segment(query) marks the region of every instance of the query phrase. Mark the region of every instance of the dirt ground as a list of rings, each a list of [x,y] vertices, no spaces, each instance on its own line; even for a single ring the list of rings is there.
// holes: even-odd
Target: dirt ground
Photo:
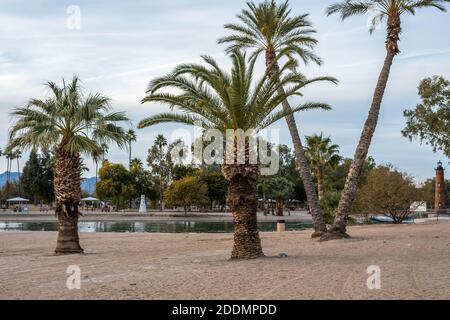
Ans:
[[[232,234],[227,234],[82,233],[81,242],[85,250],[84,255],[52,256],[57,233],[51,232],[0,232],[0,299],[7,299],[423,299],[450,299],[450,222],[394,226],[359,226],[348,229],[352,239],[320,243],[310,239],[311,231],[261,234],[266,258],[247,261],[228,261],[232,245]],[[66,286],[68,265],[79,265],[81,272],[81,289],[68,290]],[[366,283],[369,276],[366,269],[372,265],[380,266],[381,274],[381,289],[369,290]],[[282,252],[289,255],[283,259],[277,256]]]

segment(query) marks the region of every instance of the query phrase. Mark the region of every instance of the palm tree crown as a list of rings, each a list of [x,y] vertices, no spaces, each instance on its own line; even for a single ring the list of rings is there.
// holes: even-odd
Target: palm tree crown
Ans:
[[[292,96],[301,96],[300,90],[310,83],[324,79],[307,79],[302,75],[288,70],[293,66],[291,60],[283,66],[283,75],[279,81],[274,80],[266,72],[260,80],[253,82],[254,67],[256,60],[256,55],[246,62],[246,55],[239,51],[233,51],[231,55],[232,65],[231,73],[226,72],[217,65],[216,61],[209,57],[204,56],[203,59],[207,66],[195,64],[184,64],[179,66],[169,75],[153,80],[149,85],[146,96],[141,102],[161,102],[177,108],[184,113],[164,113],[149,117],[141,121],[137,127],[142,128],[165,122],[176,122],[191,125],[200,125],[205,129],[217,129],[224,133],[227,129],[241,129],[245,131],[251,129],[257,132],[267,127],[286,116],[286,111],[276,110],[283,100]],[[327,104],[319,103],[306,103],[293,108],[292,112],[318,108],[323,109],[331,109]],[[159,92],[163,89],[178,89],[179,93]],[[280,87],[287,88],[283,94],[277,92]]]
[[[319,135],[306,136],[306,141],[307,145],[305,151],[309,160],[314,167],[337,164],[341,158],[339,155],[339,146],[331,143],[331,137],[323,137],[323,132]]]
[[[254,49],[253,55],[258,55],[263,52],[274,54],[277,53],[281,56],[286,55],[290,57],[297,55],[306,64],[312,61],[318,64],[322,64],[322,60],[314,54],[312,50],[318,42],[312,35],[317,32],[312,27],[307,14],[290,17],[289,0],[277,5],[276,0],[270,0],[257,5],[253,2],[247,2],[248,9],[245,9],[237,16],[242,24],[226,24],[224,27],[234,33],[230,35],[222,38],[217,42],[229,44],[228,51],[239,49]]]
[[[110,99],[99,94],[89,94],[85,97],[81,90],[78,77],[74,77],[71,83],[67,84],[63,81],[62,88],[51,82],[46,83],[51,95],[44,100],[31,99],[27,106],[14,109],[11,115],[17,119],[10,132],[10,139],[7,150],[32,148],[37,149],[48,150],[57,145],[63,145],[65,150],[73,154],[80,153],[91,155],[97,155],[102,154],[102,144],[113,142],[117,143],[120,147],[125,147],[126,137],[124,130],[115,123],[128,120],[123,112],[111,112]]]
[[[396,43],[399,39],[399,35],[401,31],[400,24],[400,16],[405,13],[415,15],[417,9],[429,7],[433,7],[445,12],[446,10],[444,4],[450,0],[369,0],[363,1],[347,0],[340,3],[335,3],[328,7],[326,11],[328,15],[335,14],[339,14],[340,18],[344,20],[352,16],[366,14],[371,11],[375,14],[372,16],[369,30],[371,34],[379,24],[387,20],[388,26],[388,38],[386,43],[388,50],[391,50],[396,53],[400,52]]]

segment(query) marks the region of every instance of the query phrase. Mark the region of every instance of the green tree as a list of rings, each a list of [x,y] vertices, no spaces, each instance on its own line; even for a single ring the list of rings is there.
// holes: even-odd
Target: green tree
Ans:
[[[172,112],[159,114],[142,120],[139,124],[140,128],[168,122],[176,122],[191,125],[199,124],[205,129],[217,129],[225,136],[227,130],[254,130],[254,134],[286,116],[288,112],[276,109],[288,97],[301,94],[299,92],[308,82],[301,74],[284,72],[293,66],[291,62],[282,67],[283,72],[281,77],[275,80],[266,72],[260,80],[253,80],[256,57],[247,61],[245,54],[235,50],[231,55],[232,71],[228,72],[220,68],[214,59],[207,57],[202,57],[207,66],[195,64],[184,64],[179,66],[170,74],[154,80],[149,84],[147,95],[142,102],[155,102],[167,104],[174,109],[182,110],[182,113]],[[233,144],[233,149],[223,161],[222,170],[229,183],[227,203],[232,212],[235,229],[232,258],[255,258],[263,256],[259,234],[257,228],[257,213],[258,201],[257,182],[260,170],[258,164],[251,164],[249,155],[250,147],[247,139],[244,143],[246,152],[240,150],[240,154],[246,154],[244,163],[240,164],[234,155],[238,152],[238,140],[235,134]],[[293,112],[318,108],[330,108],[326,105],[306,103],[291,110]],[[287,87],[285,92],[281,93],[278,88]]]
[[[339,155],[339,146],[331,143],[331,137],[323,137],[322,132],[320,135],[314,134],[316,135],[308,136],[306,138],[306,145],[305,152],[308,159],[311,165],[314,169],[317,182],[319,201],[323,200],[324,194],[324,172],[326,167],[329,166],[333,167],[339,164],[341,158]]]
[[[173,179],[174,181],[179,180],[187,176],[190,176],[195,174],[199,172],[200,170],[197,168],[191,165],[176,164],[173,168]]]
[[[420,83],[418,90],[419,95],[422,101],[418,104],[414,110],[405,110],[404,115],[406,119],[406,125],[402,132],[403,135],[411,140],[417,137],[420,141],[431,145],[435,151],[440,150],[448,157],[450,157],[450,81],[438,76],[433,76],[435,77],[423,79]]]
[[[158,192],[155,185],[154,180],[150,172],[144,169],[143,165],[141,160],[137,159],[133,159],[131,162],[130,172],[136,193],[133,197],[138,197],[143,194],[148,199],[154,200],[158,198]]]
[[[188,176],[173,182],[169,189],[164,192],[164,199],[168,205],[178,207],[178,206],[183,207],[185,215],[187,215],[187,211],[190,210],[191,206],[207,206],[210,201],[207,195],[207,185],[200,177]]]
[[[381,105],[387,84],[392,64],[395,56],[400,53],[398,44],[402,30],[401,25],[401,16],[404,14],[415,14],[417,9],[433,7],[445,12],[444,4],[450,0],[367,0],[363,1],[355,0],[347,0],[334,4],[328,7],[327,14],[339,14],[341,21],[356,15],[366,15],[369,11],[377,13],[372,17],[370,30],[371,34],[379,24],[386,21],[387,25],[386,50],[386,57],[381,71],[378,80],[373,97],[371,106],[360,137],[347,177],[345,186],[336,213],[335,220],[331,229],[322,240],[350,237],[346,232],[346,227],[351,207],[357,191],[358,183],[369,149],[377,124]]]
[[[59,223],[57,245],[54,254],[67,254],[84,252],[79,243],[78,226],[79,211],[78,207],[81,199],[81,154],[91,155],[99,152],[102,143],[117,143],[120,147],[124,147],[126,142],[124,130],[116,124],[129,119],[121,112],[111,112],[110,99],[100,94],[83,94],[77,77],[74,77],[70,83],[63,82],[62,88],[52,82],[46,83],[50,94],[43,100],[31,99],[27,106],[15,109],[11,114],[17,121],[11,129],[9,144],[7,148],[8,152],[25,149],[44,150],[55,149],[55,173],[54,184],[56,203],[56,213]]]
[[[247,2],[247,7],[236,17],[240,20],[240,24],[226,24],[225,28],[231,31],[231,35],[222,38],[217,42],[229,44],[228,51],[239,49],[253,49],[253,56],[264,54],[268,72],[272,78],[278,79],[283,70],[280,69],[278,62],[281,57],[286,56],[292,60],[297,56],[306,64],[311,61],[320,65],[322,60],[312,52],[318,42],[313,36],[316,32],[313,28],[307,14],[292,16],[288,1],[277,4],[275,0],[269,0],[257,5],[253,2]],[[291,135],[300,172],[304,185],[309,206],[312,214],[315,231],[313,237],[319,236],[326,232],[326,228],[320,208],[311,173],[305,154],[302,143],[289,101],[285,99],[281,104],[286,115],[286,121]],[[307,80],[311,83],[318,81],[330,81],[337,82],[335,78],[324,77]],[[284,86],[278,88],[280,94],[284,93]]]
[[[400,223],[412,213],[411,208],[411,204],[417,200],[418,193],[411,177],[404,173],[398,171],[389,166],[380,166],[370,172],[367,179],[366,183],[362,186],[358,192],[356,202],[360,213],[373,214],[381,214],[391,217],[395,223]]]
[[[111,163],[107,160],[103,162],[102,166],[99,170],[99,176],[100,180],[96,186],[96,193],[99,198],[104,199],[111,199],[117,210],[125,204],[129,198],[137,194],[131,173],[121,164]]]
[[[155,176],[157,183],[159,187],[160,207],[161,211],[165,210],[164,209],[164,203],[163,198],[164,190],[169,186],[171,182],[173,177],[174,163],[172,159],[172,151],[174,146],[178,141],[174,142],[173,144],[169,144],[167,140],[163,135],[159,134],[156,138],[152,147],[148,151],[147,163],[150,169],[151,173]]]
[[[20,180],[21,189],[24,193],[24,195],[32,199],[36,205],[40,200],[48,203],[54,201],[54,187],[53,183],[54,175],[54,156],[48,152],[44,152],[39,155],[34,151],[31,150],[29,158],[24,167]]]
[[[226,198],[228,186],[228,183],[224,176],[221,172],[210,171],[202,172],[202,179],[206,182],[207,186],[207,194],[210,201],[210,205],[212,209],[216,205],[220,206],[222,212],[224,206],[226,205]]]

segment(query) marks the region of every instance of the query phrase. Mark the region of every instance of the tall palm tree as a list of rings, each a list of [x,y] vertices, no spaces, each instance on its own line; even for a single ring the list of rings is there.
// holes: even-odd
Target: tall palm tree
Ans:
[[[14,153],[6,149],[4,153],[5,156],[7,160],[7,167],[6,174],[7,172],[6,185],[6,195],[9,196],[10,185],[11,181],[11,176],[12,164],[14,157]]]
[[[402,30],[401,25],[401,16],[404,14],[415,14],[417,9],[432,7],[439,9],[441,11],[446,11],[444,4],[450,0],[369,0],[363,1],[357,0],[348,0],[328,6],[327,15],[338,14],[343,21],[351,16],[365,14],[371,11],[375,12],[370,25],[370,33],[372,33],[380,23],[386,21],[387,25],[386,50],[386,55],[383,66],[377,82],[371,106],[358,143],[347,177],[344,189],[336,213],[335,220],[329,234],[323,240],[350,237],[346,232],[346,228],[349,212],[355,196],[362,169],[377,125],[380,108],[394,58],[400,52],[398,44]]]
[[[18,195],[20,196],[21,191],[20,186],[20,159],[22,156],[22,152],[19,150],[15,150],[14,155],[15,160],[16,158],[18,173],[19,182],[18,185]]]
[[[127,136],[128,143],[129,159],[129,168],[131,168],[131,164],[132,158],[131,160],[132,154],[131,149],[132,145],[132,142],[135,142],[137,138],[135,131],[131,129],[129,129],[126,134]]]
[[[16,122],[11,129],[7,151],[30,149],[40,149],[44,150],[55,149],[55,170],[54,185],[56,201],[56,213],[59,223],[57,243],[54,254],[67,254],[84,252],[79,243],[78,228],[77,224],[79,216],[78,208],[81,197],[81,189],[80,185],[82,165],[81,154],[91,155],[101,153],[101,143],[117,143],[119,147],[126,147],[126,136],[124,130],[116,124],[128,120],[123,112],[111,112],[110,99],[97,93],[84,95],[80,86],[78,77],[74,77],[68,85],[63,79],[63,86],[61,87],[51,81],[46,84],[50,94],[44,100],[32,99],[28,102],[27,106],[14,109],[11,115],[16,118]]]
[[[170,74],[150,82],[144,102],[155,102],[164,103],[183,112],[177,113],[172,112],[155,115],[141,121],[138,127],[142,128],[161,123],[174,122],[201,126],[205,129],[215,129],[225,134],[227,129],[248,131],[252,129],[255,133],[250,137],[255,137],[256,133],[283,118],[289,113],[317,108],[329,109],[329,105],[317,103],[309,103],[296,107],[289,111],[277,110],[282,101],[292,96],[300,95],[299,91],[310,82],[303,76],[294,72],[286,72],[294,66],[291,60],[282,67],[283,73],[277,80],[271,78],[268,71],[258,82],[253,80],[256,55],[246,62],[246,55],[237,50],[231,53],[232,67],[230,74],[219,67],[215,60],[209,57],[202,57],[207,66],[194,64],[184,64],[179,66]],[[222,170],[229,183],[227,203],[232,212],[235,228],[232,258],[255,258],[263,256],[259,234],[257,228],[257,207],[258,203],[257,182],[259,174],[259,165],[250,160],[250,142],[245,140],[245,151],[238,149],[238,141],[234,134],[230,152],[225,152]],[[240,164],[236,159],[235,154],[246,156]],[[280,86],[287,89],[283,92],[279,91]]]
[[[306,64],[313,62],[320,65],[322,60],[312,51],[318,42],[313,36],[316,31],[312,27],[307,14],[292,16],[288,1],[278,4],[274,0],[270,0],[257,5],[253,2],[247,2],[247,7],[236,17],[240,20],[240,24],[226,24],[225,28],[231,31],[231,35],[218,39],[219,43],[229,44],[228,51],[236,49],[253,49],[253,55],[265,54],[265,61],[271,77],[277,78],[281,72],[277,61],[284,55],[291,59],[297,56]],[[305,154],[294,116],[290,111],[291,107],[287,99],[282,102],[283,110],[287,113],[286,120],[293,143],[296,157],[301,177],[304,184],[308,202],[313,219],[315,231],[312,237],[319,236],[327,230],[318,201],[310,169]],[[321,78],[321,80],[337,81],[332,78]],[[284,87],[277,89],[283,94]]]
[[[317,187],[318,191],[319,201],[323,200],[324,192],[324,182],[323,184],[324,176],[324,169],[328,166],[333,166],[338,164],[341,159],[339,155],[339,146],[331,143],[331,137],[323,137],[323,132],[319,135],[315,134],[316,135],[308,136],[306,138],[306,145],[305,152],[308,159],[311,165],[314,169],[317,182]]]

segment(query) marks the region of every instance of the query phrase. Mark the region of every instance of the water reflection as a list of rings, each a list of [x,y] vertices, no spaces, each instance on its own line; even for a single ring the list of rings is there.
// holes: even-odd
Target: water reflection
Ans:
[[[121,232],[174,233],[230,233],[234,230],[232,222],[202,222],[186,220],[185,221],[145,222],[111,222],[107,221],[79,222],[79,232]],[[0,231],[57,231],[57,222],[26,222],[0,221]],[[287,231],[301,230],[312,227],[311,223],[303,222],[286,222],[286,229]],[[259,222],[258,227],[259,231],[268,232],[276,231],[276,222]]]

